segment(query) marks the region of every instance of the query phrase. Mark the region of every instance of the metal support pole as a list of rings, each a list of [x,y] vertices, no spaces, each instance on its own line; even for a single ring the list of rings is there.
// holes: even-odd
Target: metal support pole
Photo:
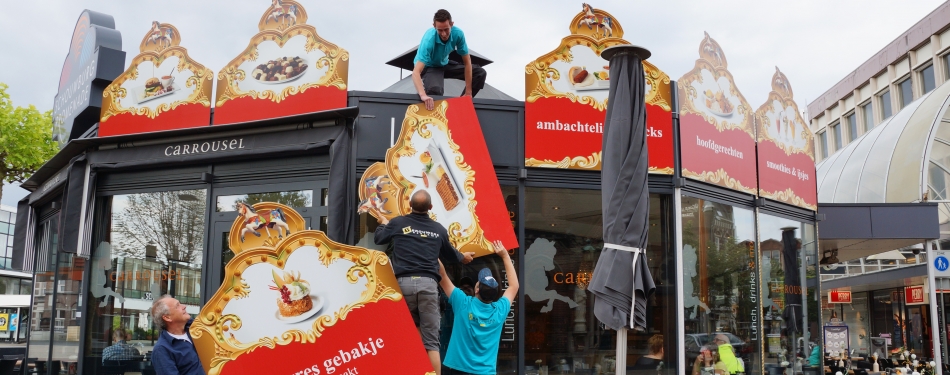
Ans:
[[[933,358],[936,363],[935,374],[943,374],[943,360],[941,357],[941,343],[939,339],[941,330],[938,323],[939,318],[936,299],[938,299],[936,279],[934,273],[934,268],[932,262],[934,258],[933,245],[933,241],[927,241],[925,244],[927,255],[928,264],[927,269],[928,282],[930,287],[928,292],[931,296],[931,300],[929,305],[931,318],[931,334],[933,346]]]
[[[617,357],[615,363],[615,375],[626,375],[627,343],[627,328],[622,329],[617,331],[616,355]]]

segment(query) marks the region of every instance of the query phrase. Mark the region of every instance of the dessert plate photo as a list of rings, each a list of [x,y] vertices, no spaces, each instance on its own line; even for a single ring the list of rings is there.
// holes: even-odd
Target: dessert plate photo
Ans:
[[[297,323],[305,321],[317,315],[324,305],[324,298],[316,294],[309,294],[312,301],[312,308],[308,311],[300,315],[287,317],[283,316],[279,310],[275,312],[276,319],[287,324]]]

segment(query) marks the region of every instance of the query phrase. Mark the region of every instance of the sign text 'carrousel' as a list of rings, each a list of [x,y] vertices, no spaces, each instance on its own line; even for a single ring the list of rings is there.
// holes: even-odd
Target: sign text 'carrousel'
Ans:
[[[570,34],[562,39],[558,47],[529,63],[525,68],[525,167],[600,170],[605,112],[608,100],[610,83],[609,64],[600,55],[605,48],[630,43],[623,39],[623,29],[615,17],[603,10],[596,9],[585,3],[569,25]],[[650,63],[644,60],[647,145],[649,156],[649,173],[673,174],[672,116],[671,109],[672,95],[669,76]]]
[[[126,53],[121,50],[121,34],[115,28],[115,23],[112,16],[84,9],[75,26],[70,45],[61,73],[58,92],[55,98],[52,112],[53,122],[53,139],[63,146],[70,140],[77,138],[98,122],[104,89],[123,71]]]
[[[210,141],[194,142],[171,145],[164,148],[164,156],[176,156],[194,154],[201,154],[214,152],[244,149],[244,138],[232,138],[234,139],[214,140]]]

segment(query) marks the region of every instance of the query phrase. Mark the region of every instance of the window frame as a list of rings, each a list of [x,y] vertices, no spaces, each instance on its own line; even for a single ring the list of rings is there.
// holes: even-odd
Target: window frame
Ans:
[[[898,90],[898,101],[900,105],[899,111],[914,101],[914,85],[913,80],[911,74],[908,74],[894,81],[894,84]],[[910,100],[905,102],[905,94],[903,85],[909,82],[910,86],[909,92],[911,96]]]
[[[876,126],[888,119],[894,114],[892,102],[891,91],[890,87],[887,88],[882,90],[875,94],[875,99],[880,105],[878,106],[876,114],[880,116],[881,121],[874,125]],[[885,113],[885,109],[887,109],[892,113]],[[886,101],[884,97],[886,95],[887,99]]]
[[[860,135],[860,131],[858,127],[858,121],[857,108],[851,110],[842,116],[847,121],[848,140],[848,144],[855,141]]]
[[[832,139],[832,143],[834,147],[834,150],[831,150],[831,153],[837,152],[845,146],[843,142],[843,138],[841,135],[841,122],[839,118],[831,123],[827,126],[831,132]]]
[[[857,105],[856,111],[860,112],[863,122],[863,132],[866,133],[870,130],[873,129],[876,124],[873,117],[874,115],[874,109],[873,102],[870,98]],[[868,108],[870,108],[870,112],[871,118],[868,118]]]
[[[915,74],[916,74],[920,83],[918,93],[921,97],[922,96],[937,88],[936,72],[936,68],[932,60],[928,60],[915,70]],[[928,69],[929,67],[932,73],[931,74],[933,78],[933,88],[927,91],[926,84],[926,80],[924,75],[924,71]]]
[[[816,135],[819,143],[818,147],[820,155],[820,160],[823,160],[829,156],[828,148],[827,135],[827,129],[825,130],[819,131]]]

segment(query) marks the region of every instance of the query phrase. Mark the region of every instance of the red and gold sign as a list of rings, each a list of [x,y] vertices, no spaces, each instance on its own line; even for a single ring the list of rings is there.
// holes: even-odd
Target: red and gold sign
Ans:
[[[850,291],[845,291],[833,290],[829,292],[828,303],[835,304],[848,304],[852,303],[852,296]]]
[[[630,43],[622,38],[623,30],[616,18],[604,11],[596,9],[585,3],[582,11],[575,16],[570,25],[570,35],[564,38],[556,49],[529,63],[525,69],[525,165],[531,167],[561,168],[599,170],[601,166],[602,136],[610,82],[608,62],[599,56],[608,47]],[[672,174],[673,170],[671,97],[669,76],[648,62],[644,61],[646,83],[647,135],[650,173]]]
[[[323,232],[303,229],[290,223],[303,223],[303,218],[289,207],[274,203],[258,203],[246,209],[232,227],[232,246],[236,231],[239,248],[231,248],[236,254],[226,267],[221,287],[202,309],[189,331],[208,375],[239,374],[375,374],[392,373],[393,365],[398,364],[399,374],[434,374],[385,253],[336,243],[328,239]],[[251,238],[267,238],[256,247],[240,240],[242,235],[245,241]]]
[[[518,244],[482,132],[470,97],[459,97],[435,102],[435,108],[430,112],[420,104],[409,106],[399,135],[394,146],[387,151],[385,163],[375,163],[365,171],[360,183],[359,196],[361,200],[359,211],[376,216],[380,214],[390,218],[410,213],[409,199],[418,189],[430,192],[433,207],[429,216],[447,228],[451,244],[461,252],[473,252],[478,256],[493,254],[491,242],[499,239],[509,249],[516,248]]]
[[[719,44],[706,33],[699,47],[699,57],[693,69],[677,81],[680,104],[680,122],[682,169],[682,176],[750,194],[757,194],[756,157],[756,143],[753,111],[737,87],[728,67],[725,55]]]
[[[132,61],[128,69],[112,82],[103,93],[103,104],[98,132],[99,136],[109,136],[196,127],[209,125],[211,116],[212,71],[191,59],[185,48],[180,46],[181,36],[173,25],[155,21],[140,44],[140,52]]]
[[[916,305],[925,304],[929,303],[929,295],[925,289],[924,285],[918,285],[916,286],[905,287],[904,290],[905,304],[910,305]]]
[[[816,177],[814,135],[801,116],[797,105],[793,99],[793,92],[786,76],[776,67],[776,71],[772,78],[772,90],[769,94],[767,102],[756,111],[755,117],[758,141],[758,162],[759,196],[812,210],[817,210],[817,188]]]
[[[307,12],[298,2],[290,0],[272,0],[271,6],[264,12],[258,24],[259,32],[251,40],[247,48],[217,74],[216,106],[214,124],[227,124],[287,116],[345,107],[347,98],[348,52],[320,37],[314,27],[307,24]]]

